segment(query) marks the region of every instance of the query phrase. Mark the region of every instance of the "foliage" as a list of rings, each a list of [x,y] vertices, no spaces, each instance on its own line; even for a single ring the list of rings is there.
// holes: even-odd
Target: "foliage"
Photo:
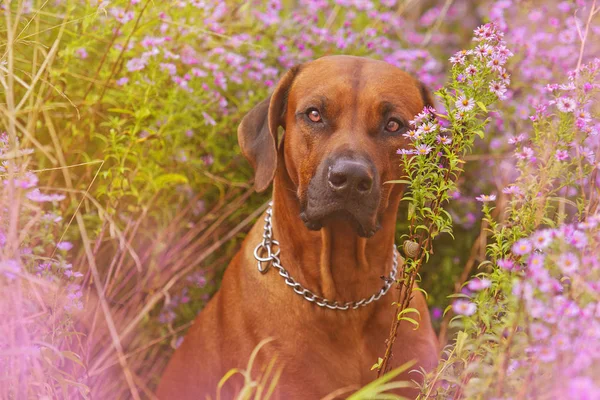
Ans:
[[[599,31],[588,1],[564,1],[540,7],[529,1],[418,2],[317,0],[252,2],[178,0],[161,4],[147,0],[81,1],[3,0],[0,27],[0,151],[2,186],[0,193],[0,316],[0,398],[150,398],[164,364],[194,317],[218,287],[223,269],[268,198],[252,194],[251,170],[237,149],[236,128],[242,116],[266,95],[282,72],[294,65],[326,54],[356,54],[382,59],[411,72],[432,89],[447,81],[437,113],[439,129],[450,129],[454,146],[462,133],[452,111],[459,96],[477,100],[468,117],[468,132],[484,132],[483,139],[466,140],[473,153],[462,165],[435,134],[416,144],[430,147],[429,155],[405,158],[407,172],[424,171],[429,181],[439,169],[425,160],[437,156],[446,168],[455,161],[456,182],[436,180],[447,210],[432,214],[427,210],[432,191],[414,185],[410,211],[406,202],[401,214],[417,218],[412,226],[399,220],[398,237],[407,232],[449,233],[451,215],[456,242],[448,234],[435,237],[435,252],[421,270],[435,322],[443,338],[453,337],[444,361],[423,385],[423,397],[545,397],[566,390],[593,393],[599,383],[591,381],[597,348],[583,353],[582,345],[596,340],[597,315],[591,308],[598,300],[595,210],[598,200],[597,145],[596,64],[587,64],[598,47],[591,38]],[[505,35],[506,46],[516,55],[504,66],[512,75],[510,89],[494,88],[505,98],[494,111],[486,111],[494,98],[486,75],[479,75],[470,87],[460,63],[448,68],[447,58],[466,45],[472,30],[483,20],[494,22]],[[539,265],[532,254],[515,255],[514,243],[534,243],[538,236],[551,236]],[[494,191],[498,194],[495,209],[485,202],[481,211],[474,196]],[[474,57],[478,75],[493,67]],[[442,317],[449,293],[458,298]],[[565,80],[564,71],[574,71],[567,84],[545,87]],[[491,117],[485,129],[474,112]],[[559,330],[569,338],[569,346],[561,347]],[[542,383],[547,376],[556,384],[550,388]],[[478,278],[467,282],[479,263]],[[565,260],[580,267],[564,270]],[[553,317],[539,311],[553,309]],[[578,320],[587,321],[582,332]],[[577,108],[570,111],[569,98]]]

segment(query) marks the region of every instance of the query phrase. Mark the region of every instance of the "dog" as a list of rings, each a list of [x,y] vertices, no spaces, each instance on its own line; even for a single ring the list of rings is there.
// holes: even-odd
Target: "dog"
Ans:
[[[188,399],[215,398],[218,385],[221,398],[231,399],[244,383],[240,374],[221,380],[233,368],[244,369],[254,350],[263,339],[272,338],[254,356],[252,372],[258,375],[271,362],[280,369],[274,393],[276,399],[319,399],[336,391],[355,390],[377,378],[372,366],[385,352],[387,339],[396,310],[397,287],[386,291],[389,286],[382,277],[393,278],[394,260],[402,266],[403,260],[393,251],[397,212],[404,186],[385,183],[403,176],[397,149],[407,147],[409,140],[402,136],[408,129],[409,121],[432,101],[428,92],[420,82],[398,68],[382,61],[352,56],[327,56],[294,67],[281,78],[270,97],[257,105],[244,117],[238,129],[239,146],[255,171],[254,187],[259,192],[266,190],[273,181],[272,211],[265,215],[269,226],[261,219],[251,230],[225,272],[220,289],[201,312],[169,362],[159,385],[157,395],[161,399]],[[416,361],[415,369],[432,370],[438,363],[438,346],[424,296],[415,290],[410,305],[420,312],[418,329],[402,321],[394,347],[392,364],[397,367],[412,359]],[[404,373],[399,379],[419,380],[419,373]],[[274,253],[284,272],[268,263]],[[412,389],[402,393],[414,397],[417,393]],[[278,131],[280,126],[285,130],[280,141]]]

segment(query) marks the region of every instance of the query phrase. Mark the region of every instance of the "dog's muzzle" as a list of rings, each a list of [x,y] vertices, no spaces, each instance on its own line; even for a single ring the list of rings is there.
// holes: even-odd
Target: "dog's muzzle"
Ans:
[[[322,162],[309,184],[306,203],[300,216],[309,230],[320,230],[331,218],[342,218],[351,222],[359,236],[370,237],[378,230],[377,211],[380,197],[379,178],[375,166],[368,159],[354,156],[343,156],[339,157],[332,157]]]

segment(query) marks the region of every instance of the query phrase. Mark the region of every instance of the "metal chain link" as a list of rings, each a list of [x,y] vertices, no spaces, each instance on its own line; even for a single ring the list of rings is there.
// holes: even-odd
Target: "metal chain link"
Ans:
[[[395,283],[398,267],[398,255],[395,244],[393,247],[393,261],[392,270],[389,277],[384,278],[384,285],[380,290],[369,297],[356,301],[340,304],[336,301],[332,301],[318,295],[304,287],[294,279],[282,265],[279,257],[280,251],[279,246],[279,242],[273,239],[272,224],[272,200],[266,211],[265,223],[262,242],[258,244],[254,250],[254,256],[257,261],[257,268],[262,274],[266,273],[271,265],[278,270],[279,275],[283,277],[286,284],[292,288],[294,292],[301,296],[305,299],[316,304],[321,307],[325,307],[334,310],[344,310],[355,309],[366,306],[371,303],[378,300],[387,293],[394,281]],[[262,265],[266,262],[266,266]]]

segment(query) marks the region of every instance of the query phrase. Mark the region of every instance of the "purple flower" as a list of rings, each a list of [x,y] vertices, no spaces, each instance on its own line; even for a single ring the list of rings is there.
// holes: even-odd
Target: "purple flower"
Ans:
[[[552,231],[550,230],[542,230],[537,232],[531,237],[531,241],[533,245],[536,249],[544,249],[548,247],[552,241],[553,240],[552,235]]]
[[[133,11],[125,11],[124,9],[116,7],[114,7],[110,9],[110,14],[119,22],[123,24],[127,23],[133,19],[134,15]]]
[[[417,145],[415,150],[417,155],[425,155],[429,154],[432,149],[431,147],[425,144],[420,144],[418,145]]]
[[[411,155],[416,154],[415,150],[413,149],[397,149],[396,154],[401,155]]]
[[[571,274],[575,272],[579,267],[579,259],[575,254],[571,253],[564,253],[559,256],[557,263],[560,269],[566,274]]]
[[[11,281],[15,279],[17,274],[21,273],[21,266],[17,260],[10,259],[5,261],[0,261],[0,271],[7,279]]]
[[[27,193],[26,197],[30,200],[36,202],[51,202],[60,201],[65,199],[65,195],[55,194],[48,195],[46,194],[42,194],[39,189],[36,188],[31,191]]]
[[[88,56],[88,54],[85,48],[79,48],[75,50],[75,54],[81,59],[86,59]]]
[[[506,86],[503,82],[495,81],[491,81],[489,85],[489,89],[491,93],[493,93],[501,99],[503,99],[505,94],[507,90]]]
[[[70,242],[59,242],[56,246],[59,250],[68,251],[72,249],[73,248],[73,244]]]
[[[483,195],[483,194],[477,197],[476,196],[476,200],[482,202],[489,202],[494,201],[496,200],[496,196],[495,194],[487,195]]]
[[[126,63],[126,67],[128,71],[132,72],[141,70],[145,68],[147,64],[147,60],[144,56],[140,58],[134,58],[130,60]]]
[[[483,290],[490,287],[491,286],[491,282],[489,279],[485,278],[476,278],[472,280],[467,284],[468,289],[474,292]]]
[[[409,130],[401,136],[412,140],[416,140],[420,138],[422,136],[417,131],[413,130]]]
[[[496,263],[499,267],[508,271],[513,271],[511,270],[515,269],[515,265],[514,261],[508,258],[500,258]]]
[[[544,324],[537,322],[535,322],[530,325],[530,329],[531,335],[534,340],[542,340],[548,338],[550,335],[550,330]]]
[[[119,86],[123,86],[128,83],[129,79],[130,78],[124,77],[123,77],[116,80],[116,84]]]
[[[576,104],[575,100],[569,97],[562,97],[557,100],[556,104],[559,111],[567,113],[574,112],[576,108]]]
[[[510,194],[519,195],[519,196],[523,195],[523,192],[518,186],[514,185],[510,185],[502,189],[502,192],[506,194]]]
[[[216,125],[216,121],[208,114],[206,112],[202,112],[202,115],[204,119],[205,123],[205,125],[209,125],[214,126]]]
[[[513,244],[512,248],[512,252],[516,255],[523,255],[527,254],[531,252],[532,248],[531,242],[527,239],[521,239],[519,240]]]
[[[476,304],[472,302],[467,300],[459,299],[454,302],[452,306],[453,311],[458,315],[470,316],[474,314],[476,312],[477,308]]]
[[[569,154],[567,150],[558,150],[555,155],[555,158],[559,161],[563,161],[568,159],[569,158]]]
[[[473,109],[476,102],[472,99],[467,98],[465,95],[461,95],[456,101],[455,104],[456,108],[460,111],[467,112]]]
[[[420,136],[425,135],[436,132],[438,128],[437,124],[431,122],[427,122],[419,126],[416,133]]]

